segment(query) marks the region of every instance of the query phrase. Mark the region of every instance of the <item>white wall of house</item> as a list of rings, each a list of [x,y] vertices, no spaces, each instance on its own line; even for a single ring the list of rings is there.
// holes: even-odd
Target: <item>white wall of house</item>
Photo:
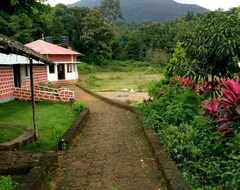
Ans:
[[[75,70],[75,79],[78,79],[79,75],[78,74],[77,64],[74,64]]]
[[[58,79],[57,69],[57,65],[54,65],[54,73],[50,73],[49,64],[47,67],[48,77],[48,81],[51,81],[49,82],[53,81],[57,81]]]
[[[74,80],[78,79],[78,77],[77,64],[75,63],[66,63],[64,64],[65,76],[65,80]],[[52,68],[50,73],[50,69],[48,65],[47,67],[48,75],[48,81],[58,81],[58,78],[57,65],[54,65],[54,71],[53,73],[53,68]]]
[[[78,79],[78,75],[77,68],[75,63],[67,63],[69,64],[65,64],[65,74],[66,80],[73,80]]]

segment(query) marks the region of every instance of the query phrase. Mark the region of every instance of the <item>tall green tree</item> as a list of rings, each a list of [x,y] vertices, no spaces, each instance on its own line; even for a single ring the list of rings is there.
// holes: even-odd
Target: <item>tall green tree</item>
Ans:
[[[97,9],[93,9],[88,12],[88,14],[84,17],[83,21],[82,30],[82,40],[83,46],[82,48],[85,55],[91,62],[99,64],[102,59],[110,59],[112,56],[112,42],[114,34],[114,28],[109,24],[105,22],[101,16],[101,14]]]
[[[104,20],[108,23],[113,23],[118,19],[123,19],[121,11],[120,0],[101,0],[100,11],[103,16]]]
[[[13,33],[13,38],[18,41],[22,41],[20,42],[25,43],[32,41],[33,39],[32,37],[34,30],[33,26],[33,22],[31,18],[29,18],[26,14],[23,14],[19,15],[14,15],[11,17],[9,26],[11,30],[12,30],[14,34]]]
[[[53,8],[51,9],[49,14],[46,15],[48,26],[48,35],[52,36],[54,40],[54,44],[55,43],[59,44],[61,40],[61,36],[68,36],[68,32],[67,29],[69,21],[68,18],[68,7],[63,4],[58,4]]]
[[[42,3],[46,0],[3,0],[1,1],[0,12],[0,33],[4,34],[17,40],[23,43],[25,43],[37,38],[39,38],[45,27],[43,27],[47,24],[42,19],[42,15],[46,10],[47,6],[48,8],[50,7]]]
[[[240,18],[237,14],[233,13],[229,13],[219,12],[216,11],[205,14],[200,20],[194,32],[190,34],[185,42],[186,56],[191,60],[190,65],[195,76],[197,81],[199,78],[203,78],[204,80],[208,80],[208,76],[211,75],[211,84],[212,88],[211,92],[211,96],[213,99],[215,92],[215,80],[216,76],[221,77],[230,77],[237,72],[238,66],[237,61],[240,55]]]
[[[35,9],[36,10],[39,10],[45,5],[41,4],[47,0],[1,0],[0,12],[1,11],[2,11],[6,12],[11,15],[18,13],[24,13],[22,12],[29,14],[27,15],[34,14]]]
[[[69,12],[68,15],[67,30],[70,38],[70,42],[74,49],[80,52],[82,52],[83,46],[83,42],[82,38],[83,32],[83,20],[89,11],[89,8],[75,7],[74,8],[70,8],[68,12]]]
[[[3,11],[0,11],[0,33],[6,35],[6,36],[10,36],[11,32],[10,31],[9,25],[9,21],[11,17],[9,14]]]
[[[230,14],[222,12],[211,12],[204,15],[200,20],[196,28],[193,33],[189,35],[184,44],[186,50],[186,54],[192,61],[195,65],[196,71],[202,71],[195,74],[206,78],[208,74],[211,74],[213,79],[215,75],[220,76],[231,76],[236,70],[238,66],[236,61],[234,62],[236,56],[239,57],[240,53],[240,17],[236,14]]]

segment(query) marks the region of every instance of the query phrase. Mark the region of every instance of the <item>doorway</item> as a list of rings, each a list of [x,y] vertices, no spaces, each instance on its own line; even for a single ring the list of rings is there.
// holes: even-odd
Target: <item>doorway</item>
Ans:
[[[58,64],[57,66],[58,76],[58,80],[66,79],[65,78],[65,65],[63,64]]]
[[[15,87],[19,87],[20,89],[21,85],[21,69],[19,64],[15,64],[17,65],[13,65],[14,80],[14,85]]]

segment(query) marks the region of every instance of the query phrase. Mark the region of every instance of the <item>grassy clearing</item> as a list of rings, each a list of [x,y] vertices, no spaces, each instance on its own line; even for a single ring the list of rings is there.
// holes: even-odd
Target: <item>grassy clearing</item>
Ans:
[[[80,75],[80,84],[96,92],[103,91],[120,91],[124,89],[129,89],[129,90],[133,89],[136,91],[147,91],[147,89],[153,81],[158,81],[164,77],[163,74],[159,73],[150,73],[143,71],[132,71],[130,72],[97,72],[93,74],[90,74]]]
[[[149,62],[131,61],[132,60],[126,61],[106,60],[102,61],[101,65],[95,66],[97,65],[90,65],[85,63],[78,65],[78,71],[80,75],[80,84],[96,92],[103,91],[121,91],[125,89],[137,91],[147,91],[148,88],[153,81],[158,81],[164,77],[162,73],[162,69],[154,65]]]
[[[152,64],[149,62],[132,61],[132,60],[127,61],[109,60],[104,60],[106,61],[102,61],[100,65],[95,65],[84,63],[78,65],[78,70],[79,74],[89,74],[99,72],[124,72],[139,71],[151,73],[157,73],[161,72],[162,68],[158,67],[157,66]]]
[[[19,128],[15,128],[9,127],[2,125],[0,125],[1,134],[0,135],[0,143],[7,142],[12,140],[23,134],[23,130]],[[14,134],[13,132],[14,130]]]
[[[36,106],[37,112],[37,125],[39,133],[39,140],[36,142],[21,149],[30,150],[36,151],[43,150],[50,150],[55,148],[59,139],[70,126],[76,117],[77,113],[73,111],[70,105],[64,103],[58,102],[60,103],[52,102],[37,102]],[[28,127],[33,127],[32,116],[32,111],[31,102],[27,102],[19,101],[13,100],[15,101],[8,102],[0,105],[0,125],[5,123],[8,124],[20,125]],[[1,132],[0,136],[4,136],[4,132]],[[15,134],[15,129],[11,131]]]

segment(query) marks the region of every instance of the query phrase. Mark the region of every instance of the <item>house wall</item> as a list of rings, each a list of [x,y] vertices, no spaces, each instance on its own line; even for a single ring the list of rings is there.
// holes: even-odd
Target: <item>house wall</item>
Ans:
[[[56,81],[58,80],[57,67],[57,65],[54,65],[54,70],[55,72],[54,73],[50,73],[49,70],[49,66],[47,66],[48,80],[49,82]]]
[[[47,66],[48,80],[50,82],[61,84],[69,84],[69,83],[73,84],[77,82],[78,81],[78,77],[77,64],[73,63],[73,71],[71,72],[67,72],[67,63],[64,62],[69,62],[69,63],[78,61],[77,60],[77,56],[73,55],[48,55],[48,59],[54,62],[61,63],[61,62],[64,63],[65,77],[65,83],[63,80],[59,80],[58,77],[57,65],[55,65],[55,73],[50,73],[49,70],[49,66]]]
[[[0,103],[3,102],[8,101],[12,99],[14,99],[13,93],[14,89],[13,90],[14,86],[13,69],[11,66],[5,66],[7,67],[0,66]]]
[[[33,68],[33,72],[34,84],[44,83],[44,84],[48,83],[47,70],[47,66],[45,65],[40,65],[42,66],[36,65],[34,65]],[[30,74],[29,72],[28,77],[27,77],[22,74],[21,75],[21,87],[25,88],[30,86]],[[28,69],[30,73],[30,66],[28,66]],[[22,69],[21,72],[23,72]]]
[[[0,103],[7,102],[5,101],[9,101],[15,98],[14,95],[15,88],[14,83],[14,77],[12,64],[8,66],[0,66]],[[45,65],[37,66],[39,65],[35,65],[33,66],[34,78],[34,84],[45,83],[45,84],[48,83],[47,74],[47,68]],[[29,88],[30,86],[30,74],[29,72],[27,77],[26,75],[25,70],[25,65],[21,65],[21,88]],[[29,70],[29,64],[28,66],[28,72]]]
[[[73,64],[72,67],[73,67],[72,70],[73,68],[72,72],[67,72],[67,64],[65,64],[65,72],[66,80],[73,80],[78,79],[78,77],[77,64]]]
[[[51,61],[56,62],[72,62],[73,58],[72,59],[72,55],[48,55],[48,59]]]
[[[74,98],[74,92],[69,89],[65,88],[61,88],[57,89],[54,88],[44,87],[36,85],[34,88],[34,90],[35,100],[40,101],[40,100],[55,101],[71,102]],[[14,95],[16,98],[17,99],[27,101],[27,100],[31,100],[31,89],[27,88],[14,88]]]

